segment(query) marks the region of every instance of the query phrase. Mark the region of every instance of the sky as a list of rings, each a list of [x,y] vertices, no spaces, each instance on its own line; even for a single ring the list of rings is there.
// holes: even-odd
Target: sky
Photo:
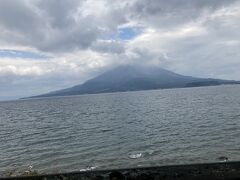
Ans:
[[[34,0],[0,0],[0,100],[6,100],[41,94],[79,84],[103,72],[122,64],[153,65],[168,69],[180,74],[204,77],[240,80],[240,0],[234,0],[117,0]]]

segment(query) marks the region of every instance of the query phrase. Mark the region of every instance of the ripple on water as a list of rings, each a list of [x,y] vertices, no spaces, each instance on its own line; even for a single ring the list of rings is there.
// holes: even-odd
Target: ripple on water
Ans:
[[[225,161],[226,157],[215,159],[219,156],[225,156],[234,161],[240,160],[239,146],[240,142],[240,123],[239,118],[240,86],[224,86],[220,87],[214,87],[152,91],[79,96],[25,101],[14,101],[6,103],[0,102],[0,171],[12,164],[34,164],[37,170],[51,172],[54,168],[63,171],[80,170],[84,171],[102,168],[116,168],[129,166],[134,167],[138,165],[148,166],[181,163],[194,163],[212,161]]]

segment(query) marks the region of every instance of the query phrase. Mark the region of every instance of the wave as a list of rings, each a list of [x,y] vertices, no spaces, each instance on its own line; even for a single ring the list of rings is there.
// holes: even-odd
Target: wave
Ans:
[[[98,167],[92,166],[88,166],[88,167],[81,169],[80,168],[80,172],[91,171],[97,168]]]
[[[137,159],[142,157],[142,153],[137,153],[135,154],[130,154],[129,157],[131,159]]]

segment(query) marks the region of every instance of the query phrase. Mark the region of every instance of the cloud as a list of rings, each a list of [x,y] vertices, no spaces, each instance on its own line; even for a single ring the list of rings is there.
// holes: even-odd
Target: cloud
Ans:
[[[127,2],[129,1],[121,1],[117,0],[113,2],[106,0],[93,1],[91,0],[71,0],[67,1],[61,0],[53,0],[47,1],[39,0],[35,1],[27,0],[20,1],[10,0],[2,0],[0,3],[0,25],[1,37],[0,44],[5,45],[12,45],[29,46],[45,52],[66,52],[89,48],[104,34],[116,33],[120,28],[120,38],[134,36],[131,28],[126,28],[121,31],[121,26],[128,24],[140,25],[144,27],[161,28],[163,29],[174,28],[190,22],[199,20],[202,16],[210,14],[222,7],[229,6],[237,0],[222,1],[224,0],[212,1],[173,0],[169,1],[159,0],[160,1],[151,0],[142,0]]]
[[[96,52],[89,50],[82,50],[75,53],[65,53],[64,56],[56,58],[55,57],[42,59],[36,59],[32,61],[28,59],[19,57],[15,58],[0,58],[0,96],[4,99],[17,96],[20,97],[24,97],[44,93],[58,89],[69,87],[77,84],[82,83],[86,80],[100,73],[106,69],[106,65],[110,65],[113,61],[112,57],[108,54],[100,54]]]
[[[89,10],[91,7],[88,1],[84,1],[72,0],[68,1],[58,0],[42,1],[44,0],[32,1],[26,0],[22,1],[8,0],[2,0],[0,3],[0,25],[1,37],[0,44],[29,46],[37,49],[41,51],[52,52],[67,52],[82,49],[86,49],[91,46],[92,43],[96,41],[99,36],[113,29],[125,22],[124,18],[121,14],[120,10],[115,10],[118,8],[111,8],[106,4],[104,13],[97,16]],[[84,11],[81,9],[85,7]]]
[[[238,30],[239,26],[237,22],[240,17],[240,14],[238,10],[240,4],[228,5],[230,6],[220,8],[208,15],[203,16],[194,22],[190,21],[181,25],[177,25],[177,27],[168,29],[160,28],[147,29],[144,33],[131,42],[129,49],[139,49],[137,48],[145,49],[145,52],[142,52],[142,62],[151,61],[156,62],[157,60],[159,64],[164,67],[185,74],[189,74],[202,77],[214,77],[239,80],[240,74],[237,73],[237,68],[240,68],[240,64],[239,59],[240,55],[239,50],[240,34]],[[149,53],[153,56],[144,57]],[[163,58],[159,57],[163,53]]]
[[[121,64],[154,64],[183,74],[195,76],[234,79],[239,79],[240,57],[239,49],[240,45],[239,21],[240,17],[239,9],[240,3],[236,0],[221,0],[213,1],[203,0],[199,1],[189,0],[134,0],[130,1],[124,0],[100,0],[96,1],[92,0],[51,0],[47,1],[39,0],[34,1],[30,0],[17,1],[13,0],[0,0],[0,99],[20,97],[39,94],[67,87],[81,83],[90,78],[97,75],[106,70]]]
[[[233,3],[238,1],[236,0],[228,0],[230,1],[222,0],[215,1],[203,0],[199,1],[195,0],[168,0],[170,1],[160,0],[157,1],[153,0],[138,0],[130,7],[130,11],[134,13],[130,14],[135,18],[137,22],[146,25],[150,25],[156,27],[160,27],[166,29],[170,28],[174,28],[180,25],[194,21],[198,20],[201,16],[210,14],[216,10],[222,7],[231,5]]]
[[[104,53],[119,54],[124,53],[125,49],[125,43],[115,40],[100,40],[96,42],[92,45],[92,49],[98,52]]]

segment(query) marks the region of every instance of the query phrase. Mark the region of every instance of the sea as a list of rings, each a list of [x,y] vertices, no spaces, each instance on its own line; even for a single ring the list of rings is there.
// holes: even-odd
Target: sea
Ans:
[[[222,86],[191,88],[156,90],[86,95],[37,99],[21,100],[0,102],[0,172],[13,168],[18,168],[30,166],[43,173],[82,171],[97,169],[109,169],[139,167],[160,166],[182,164],[219,162],[222,157],[227,157],[229,161],[240,161],[240,85],[225,85]]]

